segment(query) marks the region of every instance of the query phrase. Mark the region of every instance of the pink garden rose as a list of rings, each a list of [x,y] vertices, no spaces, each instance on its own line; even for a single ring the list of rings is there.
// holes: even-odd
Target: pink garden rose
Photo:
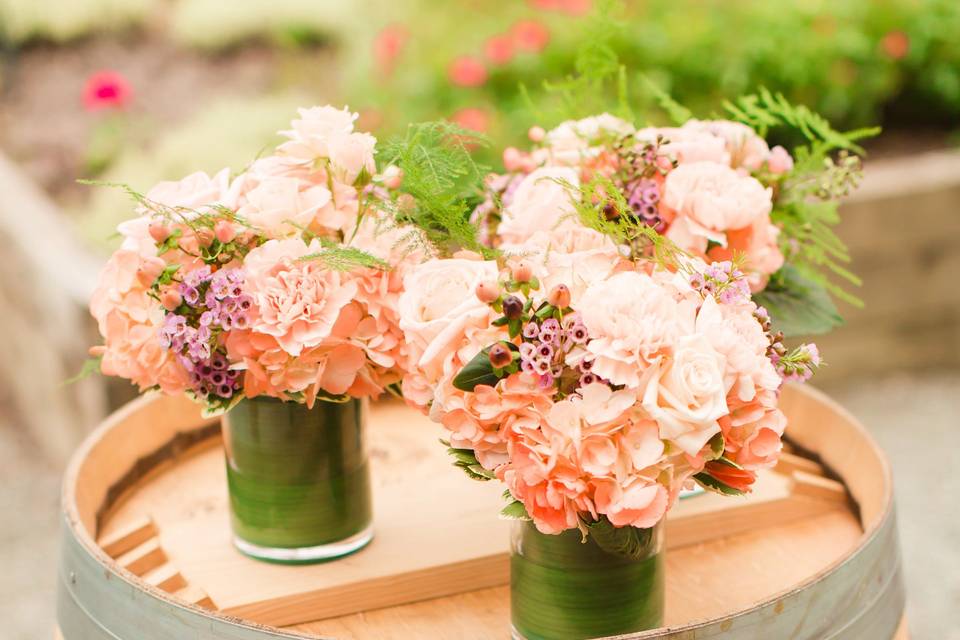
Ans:
[[[304,229],[310,229],[323,211],[331,205],[332,193],[323,183],[324,174],[315,176],[300,167],[275,156],[256,161],[242,178],[244,187],[237,215],[270,237],[283,237],[297,235]]]
[[[636,137],[639,142],[654,143],[660,137],[663,141],[659,149],[661,153],[681,164],[696,162],[715,162],[728,165],[730,158],[729,152],[725,148],[724,141],[708,133],[684,128],[658,127],[649,127],[638,131]]]
[[[327,105],[308,108],[297,109],[300,117],[291,123],[292,129],[279,132],[289,140],[278,147],[280,153],[305,163],[311,163],[318,158],[329,158],[331,153],[331,142],[339,139],[352,133],[358,114],[350,112],[348,108],[338,109]]]
[[[736,168],[742,167],[748,170],[754,171],[760,168],[770,158],[770,150],[766,141],[762,138],[750,127],[742,123],[725,120],[712,120],[708,121],[690,120],[684,124],[683,128],[710,134],[722,140],[730,157],[729,163],[731,167]]]
[[[400,326],[404,331],[417,367],[436,381],[443,373],[444,360],[460,347],[468,328],[481,326],[488,322],[492,310],[475,296],[478,283],[497,279],[498,270],[496,262],[464,259],[434,259],[423,263],[410,270],[404,279],[404,289],[399,301]]]
[[[559,234],[582,225],[577,219],[574,200],[578,195],[577,189],[580,183],[578,173],[572,169],[561,167],[545,167],[534,171],[524,178],[514,193],[511,203],[504,211],[497,232],[502,241],[509,244],[522,244],[537,232],[544,231]]]
[[[304,349],[317,346],[329,337],[342,309],[353,299],[357,291],[356,284],[345,280],[339,272],[325,268],[320,261],[300,258],[321,251],[320,241],[314,240],[309,246],[298,238],[282,240],[271,240],[250,252],[245,258],[246,276],[246,292],[253,297],[257,312],[251,320],[251,326],[254,332],[271,336],[276,339],[281,348],[292,356],[299,356]]]
[[[664,186],[663,203],[681,217],[686,217],[694,226],[694,230],[701,230],[706,236],[711,232],[720,232],[747,227],[763,216],[768,215],[772,208],[772,189],[766,188],[754,178],[741,175],[729,167],[713,162],[694,162],[682,164],[668,174]]]

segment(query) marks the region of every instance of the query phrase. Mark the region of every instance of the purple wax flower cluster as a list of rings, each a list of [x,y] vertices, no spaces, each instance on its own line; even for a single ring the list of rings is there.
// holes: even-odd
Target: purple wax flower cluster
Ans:
[[[743,272],[733,267],[732,263],[728,261],[711,263],[703,273],[694,271],[688,279],[692,287],[703,295],[715,296],[718,301],[723,304],[742,304],[750,301],[751,297],[750,287]]]
[[[213,273],[207,265],[186,274],[177,288],[184,302],[175,310],[167,314],[160,332],[161,345],[177,354],[179,360],[189,373],[193,391],[201,398],[217,397],[229,400],[240,388],[241,380],[240,372],[232,369],[220,343],[221,333],[235,329],[243,330],[249,326],[249,311],[252,305],[252,298],[243,292],[243,272],[239,269],[221,269]]]
[[[658,204],[661,196],[659,186],[655,180],[644,178],[640,178],[627,186],[627,201],[634,212],[644,223],[661,233],[665,229],[665,224],[659,214]]]
[[[549,318],[538,324],[535,319],[525,324],[522,330],[524,341],[520,346],[521,370],[539,377],[538,384],[543,388],[547,388],[554,384],[555,378],[561,375],[565,362],[565,355],[575,347],[585,344],[588,339],[587,330],[578,313],[573,313],[564,317],[562,325],[556,318]],[[585,360],[578,365],[581,386],[601,380],[591,373],[592,361]]]

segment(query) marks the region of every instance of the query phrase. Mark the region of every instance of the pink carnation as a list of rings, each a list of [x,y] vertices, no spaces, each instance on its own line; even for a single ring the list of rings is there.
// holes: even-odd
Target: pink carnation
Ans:
[[[330,336],[341,311],[356,295],[357,287],[353,282],[345,281],[339,272],[327,269],[317,260],[301,259],[322,249],[317,240],[308,245],[298,238],[283,240],[271,240],[246,255],[246,292],[253,297],[255,313],[251,316],[251,326],[254,332],[272,336],[283,350],[296,357],[305,349],[318,346]]]

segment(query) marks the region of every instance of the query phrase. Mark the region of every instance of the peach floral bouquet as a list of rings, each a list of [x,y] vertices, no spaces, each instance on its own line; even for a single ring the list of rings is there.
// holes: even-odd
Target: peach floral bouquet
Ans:
[[[413,367],[404,378],[404,397],[446,428],[456,464],[476,479],[498,479],[506,485],[511,502],[503,514],[532,520],[541,532],[553,534],[576,527],[587,533],[595,526],[650,528],[662,519],[682,488],[694,482],[724,494],[748,493],[758,471],[776,465],[786,420],[776,404],[783,377],[806,377],[820,362],[815,346],[804,345],[788,353],[770,329],[768,314],[751,300],[747,274],[730,261],[709,264],[679,255],[673,269],[617,257],[616,249],[584,249],[601,260],[585,260],[583,269],[565,253],[545,260],[515,256],[499,262],[464,253],[452,258],[430,260],[408,270],[400,300],[400,325],[409,339]]]
[[[837,221],[836,204],[860,180],[859,147],[852,141],[870,131],[839,134],[809,111],[778,103],[776,97],[763,93],[764,109],[754,113],[733,108],[736,115],[765,127],[781,115],[786,124],[795,124],[815,140],[808,146],[796,148],[797,160],[782,146],[770,146],[753,127],[735,120],[696,120],[683,110],[676,118],[682,126],[637,128],[630,122],[606,113],[563,123],[549,131],[534,126],[528,133],[533,143],[531,150],[505,149],[503,159],[507,174],[492,174],[487,181],[487,198],[473,213],[486,245],[514,252],[522,247],[569,252],[575,243],[578,252],[596,250],[593,230],[614,238],[619,252],[639,257],[650,250],[646,230],[654,230],[684,252],[710,263],[738,260],[750,289],[774,314],[789,334],[822,333],[841,323],[829,294],[856,303],[856,299],[823,274],[859,283],[843,265],[850,258],[830,227]],[[757,104],[747,99],[744,109]]]
[[[187,392],[212,410],[224,410],[243,397],[267,396],[313,404],[317,398],[373,397],[401,381],[408,354],[399,325],[398,304],[406,271],[423,258],[418,232],[397,223],[387,211],[398,176],[388,171],[377,175],[374,136],[354,130],[355,113],[327,106],[302,109],[274,153],[256,160],[240,175],[196,173],[176,182],[162,182],[137,199],[137,216],[118,227],[123,241],[102,272],[90,308],[105,342],[94,349],[103,373],[127,378],[143,390],[156,388],[170,394]]]

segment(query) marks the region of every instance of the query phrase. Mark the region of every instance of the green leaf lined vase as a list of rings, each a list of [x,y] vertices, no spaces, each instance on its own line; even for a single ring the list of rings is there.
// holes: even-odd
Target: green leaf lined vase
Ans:
[[[372,506],[368,459],[363,440],[365,401],[351,399],[345,402],[318,401],[311,410],[302,404],[267,398],[244,399],[225,416],[223,430],[232,525],[235,545],[244,554],[266,561],[295,564],[318,562],[350,554],[365,546],[372,539]]]
[[[584,543],[579,529],[568,530],[558,535],[541,534],[531,522],[516,522],[512,534],[511,567],[511,602],[512,636],[515,640],[582,640],[637,632],[661,626],[664,612],[664,569],[662,549],[662,524],[650,529],[633,531],[628,544],[618,544],[607,531],[603,541],[596,540],[593,531]]]

